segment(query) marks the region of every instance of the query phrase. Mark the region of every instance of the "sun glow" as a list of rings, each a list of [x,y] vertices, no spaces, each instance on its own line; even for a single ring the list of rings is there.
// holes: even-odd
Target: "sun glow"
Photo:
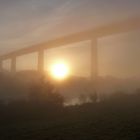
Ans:
[[[53,65],[52,65],[51,69],[51,73],[52,77],[54,77],[56,79],[61,80],[66,78],[67,76],[68,78],[69,72],[69,68],[66,64],[61,62],[62,63],[56,63]]]

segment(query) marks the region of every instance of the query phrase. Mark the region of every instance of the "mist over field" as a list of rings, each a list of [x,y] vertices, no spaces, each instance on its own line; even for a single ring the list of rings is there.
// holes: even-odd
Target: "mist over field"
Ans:
[[[140,53],[140,0],[59,0],[0,0],[0,140],[139,140],[140,138]]]

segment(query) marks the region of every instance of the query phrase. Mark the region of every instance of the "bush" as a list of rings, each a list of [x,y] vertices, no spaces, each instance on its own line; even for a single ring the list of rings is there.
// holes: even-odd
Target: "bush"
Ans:
[[[58,91],[50,81],[45,79],[43,76],[42,78],[41,78],[37,81],[33,83],[32,84],[30,90],[29,98],[32,103],[39,104],[43,104],[43,105],[45,104],[51,106],[63,106],[64,99],[63,98],[59,93]]]

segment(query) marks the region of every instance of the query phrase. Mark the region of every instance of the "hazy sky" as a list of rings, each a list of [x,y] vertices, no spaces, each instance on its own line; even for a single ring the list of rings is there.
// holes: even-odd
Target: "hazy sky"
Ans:
[[[0,54],[2,54],[26,47],[35,44],[59,37],[68,34],[92,28],[113,22],[118,21],[137,16],[140,16],[140,0],[0,0]],[[130,76],[128,75],[136,76],[140,75],[140,66],[137,61],[140,60],[140,31],[136,31],[126,34],[118,35],[110,37],[103,38],[99,40],[99,68],[101,75],[111,75],[121,77]],[[90,59],[90,48],[88,44],[77,45],[77,48],[61,49],[51,50],[48,52],[49,62],[50,63],[56,59],[64,59],[69,62],[74,73],[84,75],[89,75],[89,71],[90,63],[88,60]],[[22,57],[18,58],[18,69],[25,67],[25,65],[31,68],[36,67],[36,59],[33,59],[33,56],[37,56],[37,54],[31,54],[30,56]],[[81,61],[83,57],[84,57],[84,61]],[[25,61],[30,58],[30,61]],[[84,71],[79,71],[80,68]],[[63,55],[63,58],[59,57]],[[52,56],[57,56],[55,58]],[[78,46],[82,46],[81,48]]]
[[[29,46],[29,45],[44,41],[73,32],[83,30],[101,25],[107,23],[124,19],[130,17],[139,16],[140,12],[140,0],[0,0],[0,52],[1,54],[25,47]]]

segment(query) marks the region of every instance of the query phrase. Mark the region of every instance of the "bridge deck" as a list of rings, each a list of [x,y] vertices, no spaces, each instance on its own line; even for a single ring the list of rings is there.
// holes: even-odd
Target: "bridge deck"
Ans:
[[[74,34],[60,38],[59,38],[52,40],[48,41],[48,42],[36,45],[30,46],[30,47],[15,51],[4,55],[0,56],[0,59],[1,61],[7,59],[14,57],[20,56],[26,54],[38,51],[41,49],[47,49],[55,47],[59,47],[60,46],[69,44],[81,41],[88,40],[97,39],[101,37],[107,36],[120,33],[127,32],[133,30],[139,29],[140,27],[140,19],[138,16],[137,18],[129,19],[121,22],[115,23],[111,23],[111,24],[96,28],[96,29],[89,30],[87,31]]]

